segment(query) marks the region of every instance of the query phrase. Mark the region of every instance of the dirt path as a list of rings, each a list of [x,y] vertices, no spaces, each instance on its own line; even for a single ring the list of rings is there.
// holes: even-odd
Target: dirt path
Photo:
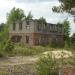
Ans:
[[[14,57],[11,57],[0,59],[0,75],[36,75],[35,66],[35,62],[36,62],[38,58],[35,56],[18,56]]]
[[[17,57],[13,57],[1,58],[0,61],[0,75],[36,75],[36,71],[35,66],[37,61],[39,57],[40,56],[15,56]],[[56,57],[56,58],[60,58],[59,54],[62,54],[61,51],[53,51],[52,55]],[[46,54],[51,53],[51,51],[47,51],[43,53],[42,54],[48,55]],[[73,55],[71,53],[67,52],[66,51],[67,54],[65,54],[66,55],[65,57],[69,56],[68,57],[70,56],[67,55],[68,54],[70,55]]]
[[[0,65],[14,65],[25,64],[29,64],[34,63],[38,60],[39,56],[17,56],[15,57],[9,57],[5,59],[0,59]],[[48,51],[41,54],[45,54],[46,56],[47,53],[51,53],[52,52],[52,55],[55,56],[57,57],[55,58],[61,58],[61,56],[62,52],[58,50],[58,51]],[[69,58],[67,57],[72,56],[72,53],[68,51],[64,51],[65,55],[65,58]]]
[[[5,59],[0,59],[0,65],[14,65],[27,64],[35,63],[38,58],[37,56],[18,56],[14,57],[9,57]]]

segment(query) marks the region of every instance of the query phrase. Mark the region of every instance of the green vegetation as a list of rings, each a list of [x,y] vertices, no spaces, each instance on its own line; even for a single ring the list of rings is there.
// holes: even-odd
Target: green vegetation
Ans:
[[[19,20],[20,21],[23,19],[30,20],[28,19],[32,19],[33,16],[32,15],[30,11],[26,17],[22,9],[17,8],[16,10],[15,6],[10,12],[10,13],[7,14],[7,20],[6,24],[2,23],[0,26],[0,55],[1,57],[7,55],[8,54],[12,55],[14,53],[10,53],[13,52],[15,49],[15,53],[17,53],[15,47],[14,49],[14,44],[9,37],[9,26],[11,23]],[[25,54],[25,51],[22,50],[26,50],[25,49],[21,49],[21,48],[19,49],[23,51],[23,52],[20,53],[23,54],[24,51]],[[13,51],[12,52],[12,50],[13,50]]]
[[[75,11],[71,9],[75,8],[75,0],[59,0],[60,4],[61,2],[60,6],[54,6],[52,9],[53,11],[58,13],[61,12],[65,12],[69,13],[74,16],[74,22],[75,20]],[[63,26],[64,24],[64,33],[65,35],[64,36],[66,41],[65,42],[65,47],[69,48],[74,50],[75,48],[75,41],[74,38],[75,40],[74,36],[75,32],[70,38],[69,35],[70,31],[69,26],[70,28],[69,23],[68,21],[64,21]]]
[[[38,21],[40,22],[38,23],[44,22],[42,23],[46,24],[46,19],[44,17],[40,17]]]
[[[63,24],[64,30],[64,41],[68,41],[69,40],[70,30],[70,25],[69,21],[65,20],[62,24]]]
[[[65,12],[69,13],[74,16],[74,22],[75,20],[75,11],[72,9],[75,8],[75,0],[59,0],[60,4],[59,6],[55,6],[52,8],[53,12],[58,12],[56,13]],[[73,49],[74,50],[75,49],[75,45],[74,36],[75,33],[72,33],[74,34],[70,37],[69,38],[70,30],[70,23],[69,22],[65,20],[63,23],[64,29],[64,41],[65,39],[64,47],[68,48],[69,49]]]
[[[70,38],[70,48],[74,50],[75,50],[75,33],[73,33],[73,34]]]
[[[58,12],[63,12],[64,11],[72,14],[71,11],[71,9],[75,7],[75,0],[60,0],[58,1],[62,4],[61,5],[57,7],[55,6],[53,7],[53,11]]]
[[[0,56],[3,56],[4,52],[4,50],[3,50],[5,43],[6,45],[6,40],[8,40],[8,33],[7,28],[5,24],[1,24],[1,28],[0,31],[1,29],[0,34]],[[2,27],[2,25],[3,25],[3,26]],[[4,36],[5,36],[5,37],[4,38]]]
[[[75,61],[74,63],[75,59],[75,54],[74,54],[67,59],[66,57],[65,59],[65,54],[62,50],[61,58],[57,59],[56,56],[52,56],[52,53],[44,55],[41,56],[37,62],[36,66],[37,74],[38,75],[60,75],[58,74],[59,72],[58,73],[59,69],[66,65],[68,65],[75,66]]]
[[[23,19],[27,20],[26,21],[30,19],[32,19],[33,16],[32,15],[30,11],[27,16],[25,15],[23,10],[19,8],[15,8],[15,7],[10,11],[11,12],[7,14],[7,24],[14,23],[12,22],[21,21]]]
[[[7,23],[9,24],[13,22],[15,22],[19,20],[23,20],[21,19],[25,17],[23,10],[18,8],[16,10],[15,6],[10,12],[10,13],[7,14]]]
[[[27,56],[38,55],[46,51],[50,51],[54,49],[53,48],[40,46],[31,46],[33,47],[29,46],[25,46],[27,45],[23,46],[15,44],[14,49],[10,51],[8,51],[5,53],[9,56]]]
[[[25,16],[26,21],[32,19],[33,17],[30,11],[27,16]]]
[[[58,75],[58,67],[55,59],[51,57],[53,56],[49,54],[50,55],[43,56],[42,55],[37,63],[36,70],[37,68],[37,75]]]
[[[71,50],[74,50],[75,48],[75,33],[73,33],[73,34],[70,38],[70,24],[68,20],[64,20],[63,23],[58,23],[59,25],[63,25],[64,35],[64,44],[63,48]],[[56,48],[57,44],[54,43],[53,46],[54,44]],[[60,45],[57,47],[62,47]]]
[[[69,21],[65,20],[64,21],[62,24],[63,24],[64,32],[64,47],[68,47],[67,46],[69,47],[69,42],[71,41],[69,41],[70,29],[70,25]]]

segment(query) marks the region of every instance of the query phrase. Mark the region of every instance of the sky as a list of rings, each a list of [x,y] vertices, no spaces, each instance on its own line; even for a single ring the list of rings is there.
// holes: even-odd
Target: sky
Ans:
[[[7,13],[11,12],[10,11],[13,7],[20,8],[25,11],[24,12],[27,16],[28,12],[32,11],[30,12],[32,13],[34,20],[36,18],[37,19],[43,16],[45,19],[46,17],[47,22],[55,24],[59,22],[63,22],[66,18],[67,19],[71,22],[70,23],[71,34],[75,32],[75,23],[73,23],[73,16],[69,14],[65,13],[56,13],[52,12],[52,7],[54,6],[58,6],[61,4],[57,1],[59,0],[0,0],[0,23],[5,22],[6,22],[7,14]]]

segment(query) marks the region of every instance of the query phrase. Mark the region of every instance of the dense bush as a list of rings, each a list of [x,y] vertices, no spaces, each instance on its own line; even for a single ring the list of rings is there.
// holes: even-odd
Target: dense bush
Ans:
[[[43,52],[45,52],[47,50],[48,51],[48,50],[52,50],[49,47],[48,48],[47,47],[43,47],[43,46],[26,46],[26,45],[22,46],[21,45],[20,46],[15,44],[15,47],[14,50],[12,52],[13,55],[22,55],[22,56],[28,56],[28,55],[37,55]],[[49,48],[49,49],[48,49]]]
[[[4,51],[8,52],[13,50],[14,46],[14,44],[10,39],[8,41],[7,39],[6,45],[5,43],[3,50],[4,48]]]
[[[58,69],[56,64],[57,64],[55,59],[51,57],[53,56],[50,55],[46,55],[48,56],[44,56],[40,57],[39,61],[37,63],[37,68],[36,66],[37,72],[37,74],[40,75],[58,75]]]
[[[0,45],[0,57],[8,55],[10,53],[12,53],[13,48],[14,50],[14,45],[12,41],[10,40],[9,40],[2,42]]]

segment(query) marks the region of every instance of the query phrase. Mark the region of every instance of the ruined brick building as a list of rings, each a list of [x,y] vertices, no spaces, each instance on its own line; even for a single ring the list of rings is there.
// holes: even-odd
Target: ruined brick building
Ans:
[[[31,45],[34,45],[47,44],[55,42],[59,44],[63,44],[63,26],[61,25],[46,23],[42,22],[44,21],[39,22],[36,18],[35,20],[31,19],[32,20],[25,21],[27,20],[17,21],[16,22],[11,24],[9,27],[9,35],[13,42],[19,43],[17,42],[19,42]]]

